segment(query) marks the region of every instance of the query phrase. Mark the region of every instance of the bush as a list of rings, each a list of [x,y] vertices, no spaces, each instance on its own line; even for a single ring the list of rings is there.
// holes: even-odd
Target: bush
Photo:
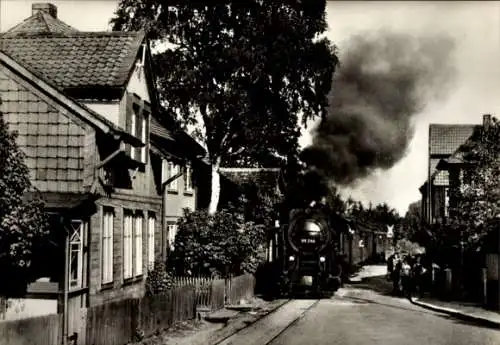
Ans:
[[[148,272],[146,283],[146,295],[149,296],[156,295],[164,293],[173,288],[173,275],[167,270],[167,266],[161,261],[156,261],[153,269]]]
[[[178,230],[175,241],[175,249],[172,254],[172,262],[178,274],[207,275],[217,275],[240,274],[244,272],[254,272],[258,264],[261,250],[265,241],[265,226],[256,224],[252,222],[245,222],[239,213],[223,209],[210,216],[205,210],[199,210],[192,212],[185,211],[184,217],[178,220]]]

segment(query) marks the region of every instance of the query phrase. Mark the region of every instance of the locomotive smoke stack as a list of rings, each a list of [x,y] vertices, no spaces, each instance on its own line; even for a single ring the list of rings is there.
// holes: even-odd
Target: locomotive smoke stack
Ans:
[[[355,37],[349,41],[341,58],[341,65],[334,78],[328,113],[313,132],[313,144],[302,152],[302,160],[313,170],[341,185],[348,185],[368,175],[376,169],[389,169],[405,155],[413,134],[412,118],[421,111],[429,101],[446,96],[452,83],[454,72],[450,62],[454,46],[454,41],[446,37],[419,38],[384,31]]]

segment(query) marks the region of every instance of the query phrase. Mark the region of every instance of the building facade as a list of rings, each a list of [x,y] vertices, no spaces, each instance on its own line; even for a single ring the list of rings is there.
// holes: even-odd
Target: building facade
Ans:
[[[53,300],[51,307],[44,307],[46,313],[61,311],[64,292],[69,293],[69,308],[79,308],[142,295],[148,270],[157,259],[165,259],[167,246],[175,234],[175,223],[183,208],[195,209],[196,205],[196,189],[191,178],[193,164],[205,151],[186,134],[170,130],[172,122],[161,108],[155,88],[148,40],[142,32],[80,32],[57,19],[57,8],[51,4],[34,4],[31,16],[0,36],[0,109],[11,130],[19,132],[17,142],[24,154],[32,183],[39,191],[51,216],[51,226],[56,245],[39,263],[39,279],[29,286],[27,296],[33,300]]]
[[[442,160],[450,159],[469,138],[480,125],[468,124],[429,124],[428,158],[427,165],[428,169],[426,182],[419,189],[422,196],[421,203],[423,218],[429,223],[439,222],[449,216],[448,212],[449,206],[450,171],[448,169],[438,170],[438,163]]]

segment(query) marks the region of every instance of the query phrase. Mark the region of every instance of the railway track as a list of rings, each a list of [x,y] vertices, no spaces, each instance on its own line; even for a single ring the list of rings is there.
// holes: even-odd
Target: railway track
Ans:
[[[282,334],[292,327],[320,302],[320,299],[310,300],[290,300],[272,312],[250,324],[246,327],[227,337],[213,345],[269,345]]]

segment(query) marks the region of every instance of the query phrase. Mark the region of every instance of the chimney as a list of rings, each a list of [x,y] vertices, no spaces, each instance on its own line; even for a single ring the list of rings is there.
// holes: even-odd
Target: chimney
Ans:
[[[36,3],[32,4],[32,15],[34,15],[39,12],[44,12],[48,14],[54,18],[57,18],[57,7],[54,5],[50,3]]]
[[[491,115],[489,114],[484,114],[483,117],[483,128],[486,132],[488,130],[491,124]]]

